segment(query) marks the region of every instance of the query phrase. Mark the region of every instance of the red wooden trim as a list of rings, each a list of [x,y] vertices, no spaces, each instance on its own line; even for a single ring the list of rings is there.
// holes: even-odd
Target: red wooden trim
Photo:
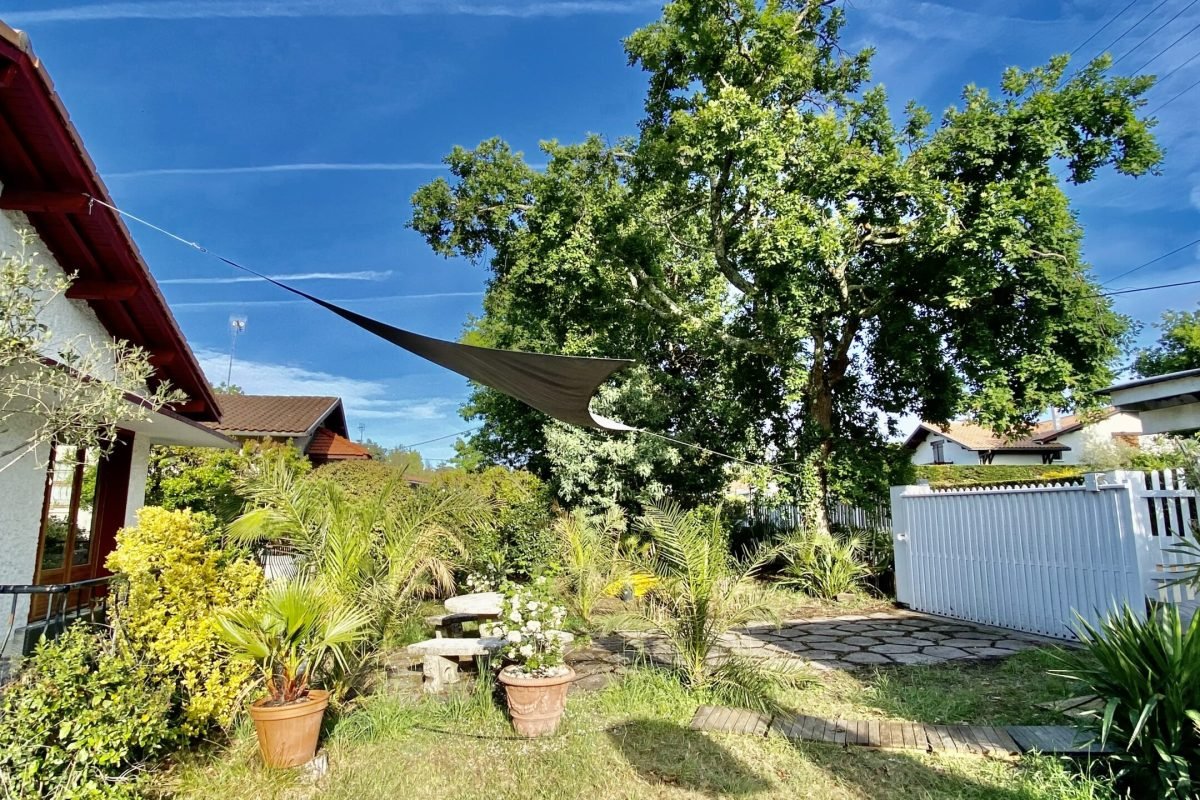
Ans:
[[[125,525],[125,519],[131,475],[132,457],[135,433],[120,429],[111,452],[101,460],[98,470],[94,503],[93,544],[94,577],[101,577],[113,574],[103,566],[107,555],[115,549],[117,531]]]
[[[68,299],[81,300],[124,300],[132,298],[139,291],[140,287],[132,281],[121,281],[91,280],[81,279],[74,282],[66,290],[65,295]]]
[[[6,190],[0,193],[0,209],[27,212],[62,213],[82,213],[88,211],[89,199],[81,192],[70,192]]]

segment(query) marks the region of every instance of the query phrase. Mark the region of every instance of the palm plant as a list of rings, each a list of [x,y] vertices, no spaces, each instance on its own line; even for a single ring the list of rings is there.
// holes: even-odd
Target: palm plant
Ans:
[[[1079,682],[1105,704],[1088,719],[1102,741],[1121,748],[1114,759],[1123,764],[1122,777],[1138,797],[1193,798],[1200,787],[1200,776],[1194,773],[1200,761],[1200,614],[1184,630],[1177,607],[1171,605],[1156,609],[1146,620],[1140,620],[1128,606],[1107,618],[1098,628],[1080,619],[1079,634],[1085,650],[1062,675]]]
[[[785,562],[781,582],[816,597],[831,599],[856,588],[871,571],[862,559],[863,541],[856,534],[839,538],[829,533],[799,528],[789,534],[780,542],[779,551]]]
[[[769,711],[774,706],[773,695],[780,686],[795,683],[803,675],[795,669],[768,665],[737,656],[714,658],[719,641],[733,628],[756,619],[775,618],[773,611],[744,590],[764,564],[773,557],[774,551],[763,551],[741,560],[731,557],[719,515],[703,515],[694,511],[686,512],[671,502],[646,507],[641,524],[651,543],[650,553],[643,568],[658,579],[658,585],[647,597],[643,619],[668,641],[675,653],[675,665],[684,683],[691,689],[710,692],[727,703]]]
[[[256,606],[219,614],[216,618],[219,633],[235,655],[254,662],[260,669],[270,705],[284,705],[305,698],[318,670],[330,662],[346,671],[348,653],[364,637],[370,618],[367,612],[345,606],[328,590],[314,582],[302,578],[272,584],[264,590]]]
[[[569,594],[580,616],[590,622],[596,602],[604,595],[619,593],[624,586],[636,583],[645,588],[645,579],[638,581],[635,571],[623,552],[622,536],[628,528],[624,514],[619,508],[610,508],[602,515],[592,515],[579,508],[554,520],[553,530],[558,541],[560,561]]]
[[[336,485],[317,479],[301,480],[282,459],[265,459],[257,473],[247,478],[241,489],[249,509],[228,527],[228,536],[237,543],[252,544],[265,540],[284,541],[296,549],[299,569],[350,606],[372,609],[372,637],[383,640],[420,597],[442,595],[453,591],[456,560],[462,556],[466,531],[487,523],[491,509],[490,501],[455,487],[404,489],[397,479],[382,486],[368,499],[350,502]]]

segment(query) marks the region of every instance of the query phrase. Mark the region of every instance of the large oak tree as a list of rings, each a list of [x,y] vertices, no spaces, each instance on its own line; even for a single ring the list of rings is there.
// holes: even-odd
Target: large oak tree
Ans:
[[[815,512],[828,492],[849,495],[885,481],[881,422],[911,413],[938,422],[966,412],[996,431],[1016,431],[1051,404],[1068,409],[1105,384],[1128,325],[1101,295],[1080,254],[1081,231],[1055,173],[1082,184],[1106,167],[1134,177],[1155,169],[1162,156],[1139,109],[1152,78],[1111,76],[1105,57],[1071,72],[1065,56],[1028,71],[1006,70],[998,96],[973,85],[938,120],[912,102],[901,120],[892,119],[885,90],[870,81],[871,50],[848,54],[838,41],[844,12],[827,0],[675,0],[659,20],[626,39],[629,60],[649,75],[640,135],[611,143],[597,136],[575,145],[544,144],[545,169],[535,168],[498,139],[447,156],[454,181],[438,179],[415,193],[413,225],[437,252],[483,262],[491,273],[482,316],[467,336],[493,346],[636,358],[643,367],[617,379],[602,401],[604,413],[719,450],[770,463],[799,479],[794,485]],[[464,412],[485,422],[474,444],[493,459],[521,463],[572,486],[595,473],[617,501],[650,487],[678,493],[710,491],[725,478],[711,458],[635,435],[617,444],[591,432],[567,432],[516,402],[480,387]]]

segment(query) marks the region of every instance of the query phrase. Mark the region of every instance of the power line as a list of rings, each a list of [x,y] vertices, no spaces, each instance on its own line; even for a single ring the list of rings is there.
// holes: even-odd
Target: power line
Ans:
[[[1200,80],[1198,80],[1187,87],[1167,101],[1161,104],[1154,109],[1148,112],[1147,116],[1153,116],[1167,106],[1168,106],[1200,85]]]
[[[1127,294],[1143,292],[1160,289],[1196,285],[1200,285],[1200,280],[1191,280],[1187,281],[1134,288],[1109,292],[1102,293],[1098,296],[1106,296],[1108,297]]]
[[[1073,56],[1080,50],[1106,29],[1121,16],[1138,2],[1138,0],[1132,0],[1127,5],[1118,12],[1071,51],[1069,55]]]
[[[1181,9],[1173,16],[1167,20],[1113,62],[1111,66],[1114,67],[1142,46],[1154,36],[1189,9],[1197,4],[1200,0],[1193,0]]]
[[[400,449],[407,450],[411,450],[419,446],[444,440],[450,438],[459,436],[479,430],[482,426],[475,426],[461,431],[441,436],[431,439],[407,445],[400,445]]]
[[[1169,45],[1161,50],[1150,59],[1132,72],[1135,74],[1139,74],[1147,67],[1198,29],[1200,29],[1200,23],[1199,23],[1179,37]]]
[[[1176,67],[1157,79],[1158,86],[1160,85],[1189,64],[1197,58],[1200,58],[1200,51],[1198,51]]]
[[[1154,258],[1117,275],[1105,280],[1102,286],[1106,286],[1117,280],[1140,270],[1147,266],[1155,263],[1195,245],[1200,244],[1200,237],[1171,251]]]
[[[1162,0],[1145,15],[1127,28],[1115,39],[1102,49],[1098,54],[1110,51],[1110,49],[1135,29],[1144,21],[1156,12],[1160,8],[1168,2],[1168,0]]]

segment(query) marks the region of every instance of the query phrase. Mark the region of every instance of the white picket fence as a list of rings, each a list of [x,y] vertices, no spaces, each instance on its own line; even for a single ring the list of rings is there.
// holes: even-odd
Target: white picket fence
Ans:
[[[1110,610],[1125,604],[1144,614],[1146,598],[1194,606],[1196,598],[1186,587],[1168,585],[1189,567],[1189,557],[1168,552],[1194,533],[1198,495],[1170,473],[1117,472],[1087,475],[1084,485],[1003,487],[935,490],[925,485],[892,488],[893,541],[895,545],[897,600],[917,610],[1065,639],[1073,638],[1077,614],[1095,624]]]

